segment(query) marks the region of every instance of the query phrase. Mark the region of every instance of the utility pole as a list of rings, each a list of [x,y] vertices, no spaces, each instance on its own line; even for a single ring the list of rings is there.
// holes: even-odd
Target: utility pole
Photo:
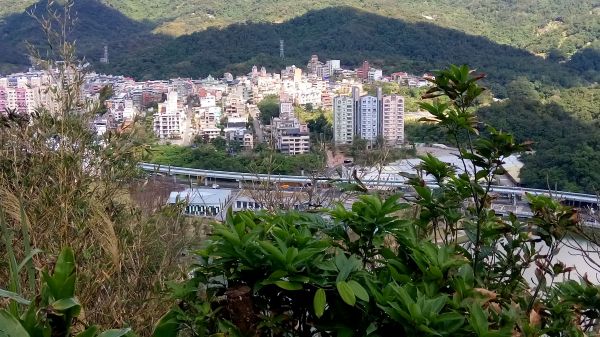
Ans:
[[[280,58],[283,59],[285,58],[284,47],[284,40],[282,39],[280,39]]]

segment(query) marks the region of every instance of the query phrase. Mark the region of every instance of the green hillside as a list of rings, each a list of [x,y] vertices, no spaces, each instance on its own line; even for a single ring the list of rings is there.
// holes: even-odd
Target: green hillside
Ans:
[[[470,34],[485,36],[497,42],[514,46],[536,53],[562,58],[598,40],[600,33],[600,3],[596,0],[522,0],[518,1],[504,0],[430,0],[426,1],[404,0],[326,0],[322,1],[310,0],[231,0],[227,1],[213,0],[103,0],[103,2],[135,20],[151,22],[156,25],[155,31],[169,35],[179,36],[212,27],[223,27],[234,23],[251,22],[282,22],[304,14],[309,11],[339,6],[347,6],[392,18],[397,18],[412,22],[429,22],[442,27],[457,29]],[[34,1],[0,0],[0,16],[21,12]]]
[[[246,73],[253,64],[263,65],[272,70],[277,70],[288,64],[304,65],[312,53],[316,53],[323,58],[341,59],[345,67],[357,66],[366,59],[376,66],[382,66],[385,72],[402,71],[421,73],[441,68],[453,63],[467,63],[483,72],[494,74],[487,84],[492,85],[496,95],[503,97],[504,85],[520,76],[524,76],[550,86],[571,87],[593,80],[598,72],[575,71],[568,65],[537,57],[520,49],[495,43],[483,37],[469,35],[459,31],[443,28],[430,23],[414,23],[385,17],[347,7],[338,7],[314,11],[280,24],[264,23],[236,24],[223,29],[214,28],[169,40],[160,46],[152,45],[135,51],[127,58],[117,59],[107,67],[99,69],[141,78],[173,77],[178,76],[203,77],[209,74],[220,75],[226,70],[236,74]],[[286,40],[286,60],[279,59],[279,38]]]
[[[96,61],[101,57],[104,44],[110,45],[111,53],[114,57],[126,58],[128,53],[139,48],[143,45],[159,43],[164,37],[150,33],[153,27],[150,23],[139,22],[131,19],[120,12],[95,0],[77,0],[74,7],[73,12],[77,13],[77,19],[68,37],[72,40],[77,41],[77,47],[82,57],[92,62]],[[39,17],[46,14],[47,0],[41,0],[38,4],[28,7],[21,12],[7,16],[0,22],[0,73],[4,73],[22,70],[29,65],[25,40],[39,48],[43,48],[46,44],[39,23],[34,20],[29,13],[33,13]]]

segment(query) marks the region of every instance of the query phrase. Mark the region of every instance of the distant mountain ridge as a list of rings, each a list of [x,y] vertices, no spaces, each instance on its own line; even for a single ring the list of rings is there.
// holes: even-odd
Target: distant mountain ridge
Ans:
[[[106,5],[96,0],[76,0],[73,12],[77,18],[69,35],[69,39],[76,41],[78,50],[82,56],[93,62],[99,60],[104,45],[110,45],[111,51],[117,57],[123,57],[132,50],[139,48],[139,44],[149,44],[158,43],[163,37],[152,33],[153,25],[132,20],[117,10]],[[0,23],[0,72],[8,72],[21,70],[28,65],[27,53],[25,42],[29,42],[40,48],[46,48],[46,42],[39,24],[31,17],[30,12],[40,17],[47,11],[47,0],[42,0],[20,12],[4,17]]]
[[[579,74],[568,66],[536,57],[525,51],[509,46],[497,44],[483,37],[468,35],[456,30],[445,29],[429,23],[412,23],[380,16],[348,7],[338,7],[314,11],[280,24],[236,24],[223,29],[214,28],[168,40],[158,48],[154,46],[137,50],[130,58],[117,60],[109,67],[119,73],[129,74],[139,78],[148,78],[180,76],[202,77],[209,74],[221,75],[224,70],[239,74],[245,72],[254,64],[263,65],[272,70],[280,69],[287,64],[304,65],[312,53],[316,53],[324,59],[331,58],[340,59],[346,67],[357,66],[367,58],[372,64],[383,67],[386,72],[404,70],[420,73],[444,67],[451,63],[467,63],[489,74],[496,90],[500,91],[502,86],[519,76],[526,76],[532,79],[563,86],[577,85],[580,81]],[[279,39],[284,39],[286,46],[286,60],[279,59]]]
[[[283,23],[254,23],[234,24],[224,28],[212,28],[176,38],[155,32],[157,24],[133,20],[119,11],[97,0],[76,0],[74,10],[79,18],[70,37],[78,42],[79,52],[100,71],[126,75],[141,79],[177,77],[202,77],[209,74],[220,75],[226,70],[237,74],[244,73],[254,64],[263,65],[273,71],[290,64],[303,65],[313,52],[324,58],[341,59],[345,67],[354,67],[367,59],[387,72],[403,70],[419,73],[441,68],[451,63],[466,63],[492,75],[489,80],[495,92],[502,97],[504,85],[521,75],[547,84],[569,87],[596,80],[600,71],[596,68],[598,52],[577,53],[575,65],[537,57],[524,50],[496,43],[485,37],[469,35],[457,30],[444,28],[429,22],[416,22],[394,19],[349,7],[332,7],[312,11]],[[20,13],[5,17],[0,26],[0,58],[0,70],[9,71],[25,67],[27,62],[23,40],[33,41],[37,45],[44,45],[39,26],[28,14]],[[109,45],[110,65],[103,65],[98,63],[104,45]],[[279,59],[279,39],[286,40],[286,60]],[[40,14],[44,12],[46,0],[41,0],[37,5],[29,8]]]
[[[498,43],[507,44],[536,53],[561,58],[567,57],[581,49],[597,43],[600,36],[600,2],[596,0],[433,0],[426,1],[406,0],[227,0],[100,0],[133,20],[153,24],[155,33],[178,36],[213,27],[224,27],[232,24],[248,22],[261,23],[277,23],[286,21],[305,14],[310,11],[340,6],[348,6],[356,9],[410,22],[428,22],[447,28],[457,29],[472,35],[485,36]],[[0,0],[0,18],[22,11],[35,1]]]

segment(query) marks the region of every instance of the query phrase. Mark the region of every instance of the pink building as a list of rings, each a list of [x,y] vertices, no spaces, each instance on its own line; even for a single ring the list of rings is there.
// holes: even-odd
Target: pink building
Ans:
[[[382,97],[382,135],[386,141],[387,144],[391,146],[396,146],[404,143],[404,97],[397,95],[387,95]]]

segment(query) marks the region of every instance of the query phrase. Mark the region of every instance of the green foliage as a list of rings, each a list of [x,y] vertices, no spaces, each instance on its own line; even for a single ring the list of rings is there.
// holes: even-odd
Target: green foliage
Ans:
[[[490,209],[489,188],[495,176],[502,173],[502,158],[525,149],[512,136],[488,127],[485,134],[479,134],[477,119],[472,110],[475,99],[484,90],[477,83],[483,76],[476,76],[464,65],[435,73],[434,87],[426,93],[426,97],[446,96],[451,103],[434,102],[421,104],[457,142],[467,173],[458,174],[456,169],[430,155],[422,157],[421,172],[435,177],[436,189],[427,186],[421,175],[409,177],[416,194],[415,203],[401,203],[399,195],[383,198],[378,195],[361,195],[349,210],[340,204],[323,218],[317,214],[290,213],[230,213],[224,224],[216,225],[211,236],[197,252],[191,278],[173,287],[173,295],[179,302],[156,327],[157,337],[175,336],[179,333],[204,336],[218,333],[238,336],[259,335],[282,336],[486,336],[582,336],[597,324],[599,287],[586,282],[554,283],[557,277],[572,270],[554,258],[563,239],[578,224],[577,211],[545,196],[528,196],[533,212],[531,219],[522,222],[513,215],[503,219]],[[534,268],[536,277],[532,289],[525,278],[525,270]]]
[[[238,172],[284,174],[300,174],[302,170],[310,171],[321,170],[324,166],[324,160],[321,154],[313,153],[290,156],[264,149],[257,148],[255,152],[241,152],[237,154],[231,155],[221,146],[215,146],[215,144],[198,144],[193,147],[188,147],[173,145],[160,145],[152,148],[150,157],[146,159],[153,163],[183,167]]]
[[[131,329],[108,330],[99,334],[98,326],[89,326],[77,334],[72,333],[82,309],[81,305],[75,296],[76,270],[74,254],[72,249],[64,248],[58,257],[52,275],[46,270],[42,271],[41,290],[34,301],[28,301],[15,294],[0,289],[0,297],[4,297],[19,304],[27,306],[26,310],[0,310],[0,334],[7,337],[32,337],[55,336],[68,337],[72,336],[83,337],[120,337],[129,333]]]
[[[287,64],[304,64],[312,52],[318,52],[320,57],[341,59],[347,67],[359,66],[366,58],[376,66],[382,67],[385,72],[406,71],[418,74],[445,67],[452,62],[472,62],[478,70],[496,74],[490,81],[495,94],[504,97],[503,85],[523,75],[550,85],[569,86],[584,82],[579,73],[566,65],[550,62],[522,50],[494,43],[486,39],[439,27],[431,23],[417,23],[392,19],[347,7],[339,7],[314,11],[280,24],[254,23],[232,25],[222,29],[210,29],[167,41],[160,47],[134,50],[130,57],[123,57],[110,64],[111,71],[141,78],[163,78],[169,76],[189,76],[196,77],[227,71],[234,73],[245,73],[254,64],[260,64],[277,71]],[[282,60],[272,51],[277,50],[279,38],[296,43],[286,45],[286,59]],[[213,41],[230,41],[219,48],[212,48]],[[461,41],[460,47],[449,41]]]
[[[413,143],[434,143],[451,144],[451,142],[443,131],[434,124],[413,121],[409,122],[405,122],[405,136],[408,142]]]
[[[333,138],[333,127],[331,121],[327,119],[327,118],[322,111],[318,116],[318,117],[308,120],[308,127],[313,137],[319,140],[327,141],[331,141]]]
[[[583,0],[573,4],[555,0],[546,0],[541,3],[494,1],[462,1],[439,0],[424,2],[409,1],[400,6],[391,0],[353,0],[317,2],[311,0],[248,3],[240,0],[225,3],[221,1],[111,0],[104,1],[78,0],[74,4],[79,17],[70,37],[77,39],[80,52],[102,72],[118,73],[144,79],[188,76],[199,77],[222,72],[245,73],[254,64],[261,64],[276,70],[287,64],[303,64],[315,51],[323,56],[343,60],[345,66],[358,66],[367,58],[387,72],[395,70],[421,73],[446,66],[450,63],[472,62],[479,70],[496,74],[492,84],[495,94],[504,97],[503,85],[523,75],[552,85],[569,86],[578,83],[581,76],[593,82],[598,80],[598,10],[593,0]],[[44,41],[34,21],[27,14],[13,14],[3,18],[0,27],[4,37],[0,42],[0,49],[5,51],[0,57],[0,69],[13,70],[27,66],[23,41],[43,45]],[[33,1],[18,2],[3,0],[0,4],[0,13],[18,12]],[[553,49],[566,57],[575,53],[570,61],[561,65],[551,56],[546,61],[529,53],[554,55]],[[295,43],[286,45],[286,61],[281,61],[276,52],[280,37]],[[111,63],[107,65],[97,63],[105,43],[110,47]],[[201,32],[176,38],[154,33],[163,32],[178,35],[196,30]],[[43,12],[46,1],[41,1],[34,11]],[[215,48],[214,41],[229,41]],[[368,45],[362,45],[356,41],[368,41]],[[462,41],[458,45],[448,41]],[[276,25],[267,22],[285,22]]]
[[[600,81],[600,75],[596,69],[600,69],[600,42],[596,41],[597,42],[585,48],[574,54],[567,65],[577,71],[581,72],[585,74],[596,83]]]
[[[258,107],[260,111],[260,115],[259,116],[260,120],[263,125],[271,125],[271,119],[275,117],[279,117],[280,112],[280,108],[279,97],[275,95],[269,95],[264,98],[258,103]]]
[[[579,88],[549,92],[546,99],[521,97],[483,107],[477,112],[482,119],[500,129],[512,132],[519,141],[533,140],[535,152],[522,157],[525,165],[520,176],[522,184],[529,187],[577,191],[595,193],[600,185],[600,176],[596,168],[600,166],[600,159],[597,149],[600,139],[597,108],[599,88],[593,87]]]
[[[405,100],[405,112],[414,112],[420,110],[418,105],[421,99],[421,95],[428,89],[424,88],[413,88],[402,86],[395,82],[376,82],[371,84],[364,84],[362,88],[370,94],[368,95],[376,95],[376,91],[377,87],[381,87],[384,95],[388,95],[397,94],[403,96]]]
[[[414,157],[416,153],[415,149],[403,149],[393,148],[386,146],[384,140],[381,138],[377,140],[375,144],[370,144],[365,140],[364,140],[359,137],[355,137],[349,149],[349,153],[352,157],[355,163],[362,166],[369,166],[384,165],[397,160]]]
[[[546,261],[543,253],[534,250],[529,257],[519,255],[511,256],[515,249],[485,258],[490,264],[476,272],[471,267],[473,255],[456,243],[434,245],[429,237],[418,234],[420,225],[409,218],[398,217],[398,212],[412,206],[398,202],[399,196],[383,200],[377,196],[362,196],[349,211],[341,206],[330,212],[331,220],[325,220],[318,215],[289,212],[273,214],[244,212],[230,215],[224,224],[216,225],[212,235],[196,253],[198,262],[193,265],[193,278],[172,287],[173,296],[180,302],[157,324],[154,337],[167,337],[179,334],[210,335],[216,333],[236,335],[311,336],[317,333],[323,336],[345,335],[410,336],[511,336],[536,329],[536,335],[565,336],[562,332],[580,329],[575,317],[579,315],[581,322],[594,322],[599,287],[589,284],[584,287],[575,282],[544,287],[537,296],[531,296],[522,272],[535,261]],[[529,230],[527,225],[516,222],[509,226],[520,235],[506,235],[498,231],[487,232],[484,238],[498,244],[509,237],[516,250],[537,240],[536,230]],[[541,324],[530,322],[530,313],[548,309],[549,315]],[[533,222],[541,227],[554,226],[536,215]],[[545,204],[540,210],[550,211],[552,204]],[[528,302],[536,302],[535,309],[527,308]],[[585,292],[597,297],[580,298]],[[552,273],[562,273],[568,271],[554,268]]]
[[[507,97],[512,100],[520,101],[521,100],[535,100],[539,99],[539,94],[534,85],[526,78],[520,77],[515,80],[509,83],[506,89],[507,93]]]
[[[579,192],[596,193],[600,184],[600,177],[596,169],[600,164],[600,160],[595,149],[600,141],[599,116],[598,109],[600,88],[596,85],[566,89],[552,89],[537,82],[532,82],[521,76],[506,87],[509,99],[487,105],[476,104],[477,116],[483,121],[507,132],[511,132],[519,142],[533,142],[535,151],[521,156],[525,165],[520,174],[521,184],[527,187],[547,189],[548,188]],[[449,136],[432,123],[406,123],[406,138],[412,142],[439,143],[455,145],[456,141],[453,135]],[[466,136],[457,135],[459,140],[464,141]]]
[[[477,1],[473,2],[465,1],[436,0],[426,3],[414,1],[406,1],[400,9],[392,0],[371,0],[367,1],[347,0],[339,2],[309,0],[247,3],[241,0],[225,3],[213,0],[172,1],[162,0],[105,0],[106,4],[133,19],[139,21],[150,21],[157,25],[156,31],[172,35],[181,35],[213,27],[221,27],[240,22],[279,22],[288,20],[312,10],[345,5],[375,13],[412,22],[421,21],[428,21],[444,27],[460,30],[472,35],[482,35],[500,43],[527,49],[535,53],[545,53],[552,57],[556,55],[570,55],[574,52],[597,40],[599,29],[597,22],[598,8],[592,0],[585,0],[571,3],[557,0],[548,0],[536,2]],[[8,14],[21,12],[36,0],[17,1],[4,0],[0,2],[0,18]]]
[[[203,2],[199,4],[193,1],[178,5],[174,2],[141,0],[109,1],[112,8],[98,1],[80,0],[74,4],[79,17],[71,36],[77,39],[80,52],[102,72],[118,73],[144,79],[189,76],[196,77],[224,72],[245,73],[254,64],[261,64],[272,70],[278,70],[287,64],[302,64],[317,50],[322,57],[341,59],[347,67],[359,66],[365,58],[386,71],[409,71],[417,74],[446,66],[452,62],[471,62],[481,71],[497,74],[490,83],[496,97],[505,97],[504,86],[521,75],[557,87],[573,86],[586,80],[598,82],[597,10],[591,0],[580,1],[573,6],[554,1],[546,1],[542,4],[494,2],[479,2],[461,6],[447,0],[436,0],[435,5],[413,2],[403,5],[345,0],[350,7],[328,9],[333,3],[316,3],[312,0],[276,2],[259,10],[243,10],[249,3]],[[0,49],[6,50],[0,57],[7,71],[26,66],[22,41],[26,40],[38,45],[44,44],[34,21],[26,14],[15,14],[5,18],[0,30],[5,37],[0,43]],[[119,10],[138,20],[157,20],[166,25],[157,31],[189,27],[193,29],[239,23],[223,29],[212,28],[176,39],[152,33],[155,26],[145,21],[141,23],[124,16]],[[553,59],[544,60],[520,49],[507,47],[506,44],[543,54],[554,48],[567,55],[579,50],[567,63],[558,63]],[[286,46],[286,60],[282,61],[275,53],[280,38],[296,41]],[[111,63],[107,65],[97,63],[105,43],[110,47]],[[282,17],[292,18],[309,9],[316,10],[281,24],[268,24],[264,22],[281,22]],[[230,41],[217,48],[213,47],[215,41]],[[498,45],[477,35],[490,36]],[[423,24],[423,15],[435,18]],[[547,22],[558,29],[543,29]],[[41,4],[35,11],[43,12],[45,4]],[[355,41],[369,41],[368,45],[360,45]],[[442,27],[458,28],[467,34]],[[447,41],[461,41],[459,46]],[[428,11],[436,7],[437,15]],[[414,107],[409,99],[407,109]],[[248,20],[248,15],[261,17]]]
[[[84,325],[81,321],[94,322],[103,328],[131,325],[142,335],[148,335],[158,312],[165,310],[161,285],[179,272],[179,256],[195,233],[187,228],[187,220],[180,216],[179,210],[164,206],[164,186],[156,187],[156,182],[140,181],[139,163],[151,138],[137,121],[118,130],[110,130],[100,136],[90,126],[104,109],[101,101],[112,95],[108,87],[102,90],[99,101],[90,100],[81,94],[86,77],[86,69],[77,58],[70,28],[73,12],[79,8],[70,1],[50,1],[55,10],[47,10],[41,5],[34,14],[45,29],[47,49],[31,50],[32,58],[42,69],[51,70],[52,75],[45,89],[49,102],[29,115],[7,110],[0,118],[0,285],[7,290],[0,292],[13,300],[0,300],[0,306],[7,307],[13,317],[25,321],[18,303],[28,303],[39,324],[64,325],[51,336],[65,336],[71,318],[78,315],[79,302],[88,309],[76,319],[71,335],[83,331]],[[60,263],[54,269],[54,260],[38,254],[58,255],[68,245],[78,257],[77,284],[65,267],[72,258],[66,253],[61,255]],[[98,1],[91,1],[87,10],[99,9],[94,14],[101,18],[106,13]],[[128,28],[105,17],[106,24],[116,24],[110,28],[116,34],[115,26],[119,26],[125,34]],[[98,333],[89,330],[81,337],[92,337]],[[50,333],[32,333],[32,336],[49,337]],[[56,273],[44,272],[37,278],[39,270],[52,270]],[[79,297],[71,296],[76,285]],[[110,331],[106,337],[116,334]],[[86,0],[75,3],[83,5]]]

